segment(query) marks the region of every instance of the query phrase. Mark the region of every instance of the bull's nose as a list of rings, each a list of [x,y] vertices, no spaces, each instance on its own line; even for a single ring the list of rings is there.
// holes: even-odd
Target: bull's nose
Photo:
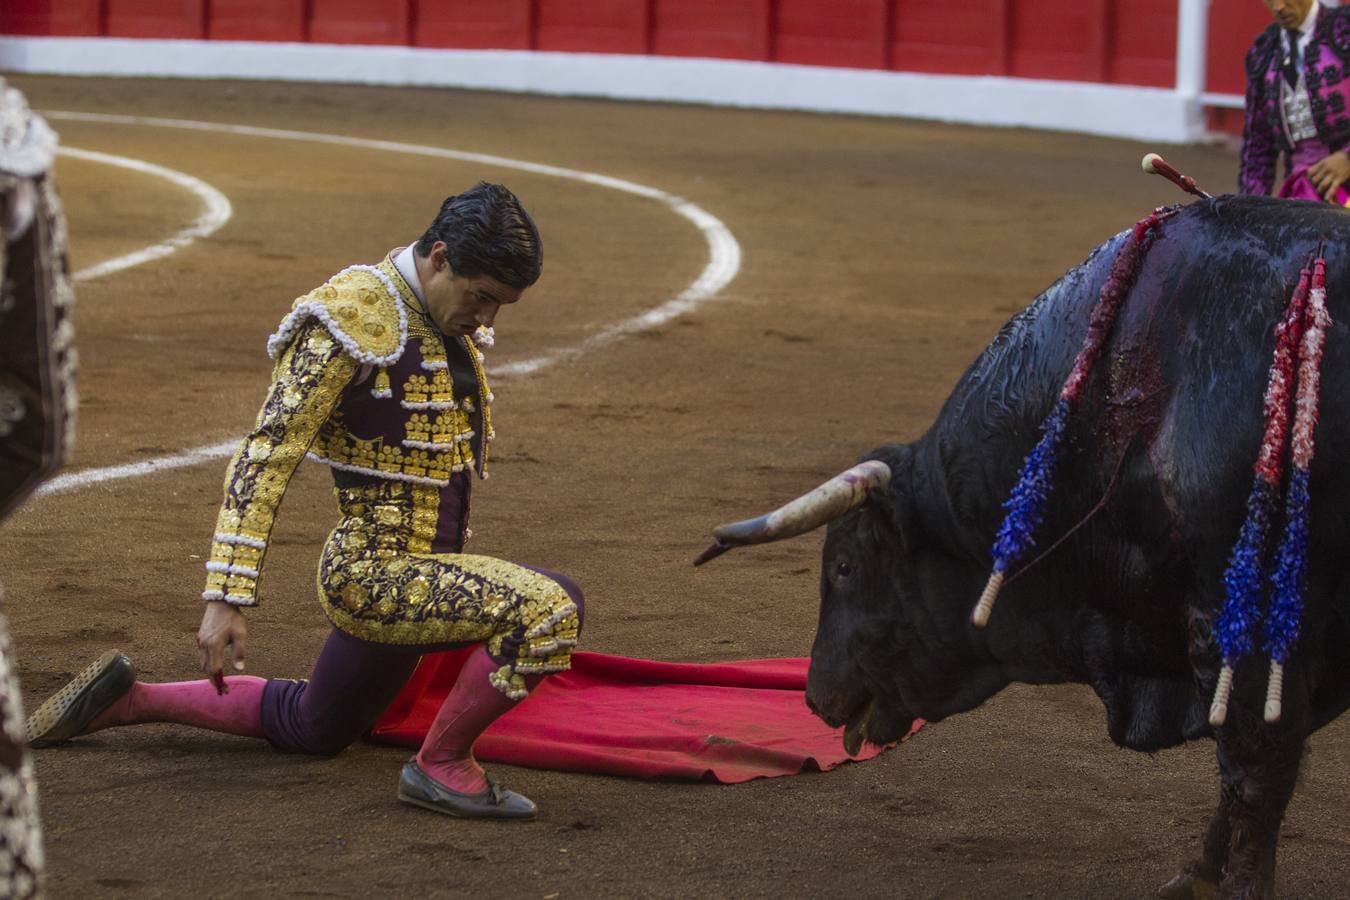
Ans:
[[[815,716],[833,727],[838,716],[831,714],[833,705],[826,700],[820,700],[819,691],[808,685],[805,695],[805,701],[808,708]]]
[[[845,724],[852,712],[865,701],[866,697],[851,698],[832,692],[815,691],[809,685],[805,695],[807,705],[814,715],[831,727],[838,727]]]

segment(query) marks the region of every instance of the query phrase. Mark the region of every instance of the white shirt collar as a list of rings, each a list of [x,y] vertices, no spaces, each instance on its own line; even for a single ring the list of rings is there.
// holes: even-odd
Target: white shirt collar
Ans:
[[[1322,6],[1321,0],[1315,0],[1301,24],[1297,27],[1298,37],[1298,46],[1300,61],[1300,70],[1304,69],[1306,48],[1311,41],[1320,7]],[[1289,45],[1289,33],[1281,29],[1280,41],[1284,53],[1290,53],[1293,48]]]
[[[425,306],[425,298],[419,276],[417,271],[414,253],[415,242],[410,244],[397,253],[394,259],[394,264],[400,274],[410,287],[419,301]]]

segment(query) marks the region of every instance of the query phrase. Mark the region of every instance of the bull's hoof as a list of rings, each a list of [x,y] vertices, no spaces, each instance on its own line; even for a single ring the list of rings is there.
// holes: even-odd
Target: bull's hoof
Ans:
[[[1158,889],[1157,896],[1163,900],[1215,900],[1218,896],[1218,886],[1217,882],[1206,879],[1196,874],[1183,872]]]

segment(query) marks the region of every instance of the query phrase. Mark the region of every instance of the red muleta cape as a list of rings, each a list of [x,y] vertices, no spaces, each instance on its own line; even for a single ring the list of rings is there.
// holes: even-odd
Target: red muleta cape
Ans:
[[[866,745],[855,758],[843,751],[842,728],[830,728],[809,712],[804,699],[808,661],[805,657],[706,664],[667,663],[580,651],[572,656],[572,670],[547,677],[528,699],[494,723],[478,741],[474,750],[480,760],[544,769],[622,775],[649,779],[706,780],[733,783],[810,771],[827,771],[846,761],[872,758],[888,747]],[[371,740],[412,747],[418,746],[454,681],[469,649],[425,656],[405,688],[371,729]]]

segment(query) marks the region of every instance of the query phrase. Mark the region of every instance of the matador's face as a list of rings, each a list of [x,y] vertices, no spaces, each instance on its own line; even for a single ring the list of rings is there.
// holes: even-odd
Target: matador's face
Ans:
[[[489,276],[483,275],[467,277],[454,273],[445,254],[446,245],[438,240],[425,260],[419,260],[418,268],[428,313],[441,332],[448,336],[469,336],[481,326],[491,327],[501,307],[519,301],[524,291],[504,284]]]
[[[1275,20],[1282,28],[1291,29],[1299,27],[1317,0],[1263,0],[1264,4]]]

